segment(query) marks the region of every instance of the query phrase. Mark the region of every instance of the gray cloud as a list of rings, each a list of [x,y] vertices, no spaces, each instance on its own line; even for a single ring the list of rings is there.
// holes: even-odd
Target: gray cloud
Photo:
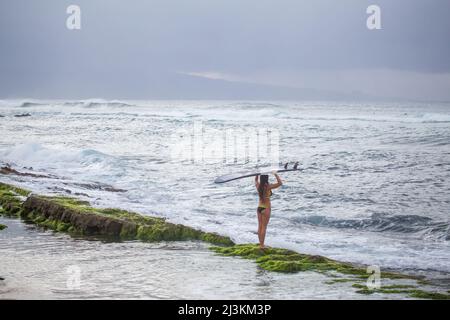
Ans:
[[[282,86],[307,88],[348,94],[358,91],[377,96],[432,100],[450,100],[450,46],[449,42],[450,22],[446,15],[450,12],[450,2],[445,0],[426,1],[418,0],[341,0],[291,1],[281,0],[155,0],[151,1],[85,0],[60,1],[56,0],[31,1],[27,0],[5,0],[0,3],[0,97],[77,98],[82,97],[129,98],[161,98],[204,97],[204,85],[208,78],[196,77],[187,78],[180,73],[212,73],[227,75],[222,79],[234,81],[233,88],[241,81]],[[69,4],[78,4],[82,11],[82,31],[70,31],[65,28],[66,9]],[[366,28],[366,7],[374,2],[382,8],[382,30],[370,31]],[[222,98],[226,98],[229,91],[220,93],[220,86],[230,86],[217,80],[206,86]],[[258,99],[258,89],[254,86],[254,96]],[[261,90],[268,91],[267,86],[261,86]],[[297,97],[291,94],[287,98]]]

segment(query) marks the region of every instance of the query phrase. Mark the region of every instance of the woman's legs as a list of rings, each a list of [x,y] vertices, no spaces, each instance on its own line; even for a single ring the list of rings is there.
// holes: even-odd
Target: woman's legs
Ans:
[[[264,248],[264,243],[266,234],[267,226],[269,222],[270,218],[271,210],[270,208],[265,208],[261,213],[257,213],[258,217],[258,235],[260,248]]]
[[[264,243],[263,239],[262,241],[262,236],[263,218],[263,213],[259,213],[257,209],[258,225],[258,236],[260,247],[262,247]],[[264,211],[265,210],[261,211],[264,212]]]

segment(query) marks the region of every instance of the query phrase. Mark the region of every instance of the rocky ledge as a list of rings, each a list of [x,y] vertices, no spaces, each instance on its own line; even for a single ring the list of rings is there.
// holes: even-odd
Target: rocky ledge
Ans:
[[[219,245],[234,245],[233,241],[229,238],[213,233],[204,232],[179,224],[170,223],[161,218],[145,216],[139,214],[118,209],[103,209],[91,207],[89,203],[75,198],[56,196],[50,196],[30,195],[29,191],[5,184],[0,183],[0,204],[2,208],[0,214],[8,216],[19,217],[24,220],[56,231],[65,232],[79,236],[86,236],[124,240],[163,241],[200,240]]]

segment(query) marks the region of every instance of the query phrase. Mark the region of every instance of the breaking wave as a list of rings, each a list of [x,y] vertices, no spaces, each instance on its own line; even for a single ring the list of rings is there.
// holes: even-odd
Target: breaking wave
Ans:
[[[113,157],[98,151],[90,149],[74,150],[65,149],[61,148],[57,149],[53,149],[45,147],[37,143],[26,143],[26,144],[15,146],[6,150],[2,154],[2,161],[15,164],[19,166],[24,166],[42,168],[59,168],[63,170],[66,168],[82,168],[95,167],[95,169],[107,169],[111,167],[115,159]]]
[[[117,100],[112,100],[92,99],[87,100],[63,101],[23,101],[19,102],[16,106],[22,108],[26,108],[43,106],[72,107],[94,108],[97,107],[125,107],[136,106],[135,104],[124,102]]]
[[[364,230],[378,232],[418,233],[422,236],[426,236],[429,235],[441,240],[450,240],[450,225],[448,222],[436,221],[428,217],[413,215],[395,215],[391,216],[384,214],[375,213],[369,219],[335,219],[324,216],[311,216],[293,219],[298,223],[307,224],[317,226],[344,229],[349,229]]]

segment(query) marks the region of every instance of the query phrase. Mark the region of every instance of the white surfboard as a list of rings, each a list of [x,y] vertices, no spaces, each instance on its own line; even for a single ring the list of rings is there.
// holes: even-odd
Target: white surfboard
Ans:
[[[292,168],[288,168],[288,164],[285,164],[285,166],[260,168],[253,171],[249,171],[237,173],[233,173],[221,176],[217,178],[216,178],[214,182],[218,184],[249,177],[253,177],[259,175],[269,174],[275,172],[277,173],[295,171],[299,171],[303,170],[297,167],[298,163],[296,163]]]

